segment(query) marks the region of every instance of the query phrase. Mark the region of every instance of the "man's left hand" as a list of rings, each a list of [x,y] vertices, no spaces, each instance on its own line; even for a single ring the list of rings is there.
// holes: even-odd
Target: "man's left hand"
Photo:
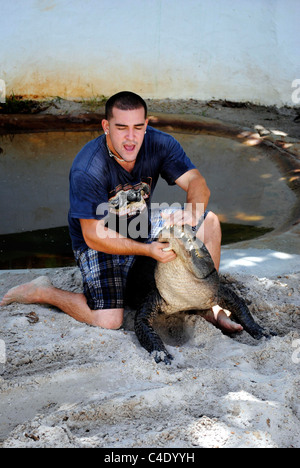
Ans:
[[[183,225],[187,224],[193,226],[197,225],[197,220],[196,218],[191,211],[178,209],[174,212],[170,214],[163,212],[161,214],[162,217],[165,221],[165,227],[169,227],[173,225]]]

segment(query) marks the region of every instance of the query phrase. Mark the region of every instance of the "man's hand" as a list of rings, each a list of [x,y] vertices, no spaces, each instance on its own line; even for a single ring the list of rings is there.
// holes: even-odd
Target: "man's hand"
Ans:
[[[169,243],[163,243],[155,241],[150,244],[149,243],[150,253],[149,257],[150,256],[156,260],[162,263],[167,263],[175,259],[176,258],[176,254],[173,250],[169,250],[165,251],[164,249],[168,248],[169,247]]]
[[[161,213],[162,218],[165,220],[165,227],[169,227],[172,225],[183,225],[187,224],[192,226],[196,225],[198,221],[195,216],[191,211],[187,210],[183,210],[179,209],[180,210],[177,210],[173,213],[169,214],[164,212]]]
[[[165,251],[163,250],[169,247],[169,243],[153,242],[150,244],[139,242],[126,238],[115,232],[112,232],[108,229],[104,227],[104,223],[102,221],[92,220],[80,220],[82,230],[86,243],[91,249],[114,255],[136,255],[149,256],[162,263],[166,263],[175,259],[176,255],[173,250]]]

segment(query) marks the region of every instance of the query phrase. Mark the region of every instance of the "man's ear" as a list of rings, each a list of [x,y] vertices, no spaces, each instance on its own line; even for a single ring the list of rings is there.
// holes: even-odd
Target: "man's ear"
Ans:
[[[104,133],[108,133],[109,131],[109,124],[108,120],[104,119],[103,118],[102,122],[101,122]]]

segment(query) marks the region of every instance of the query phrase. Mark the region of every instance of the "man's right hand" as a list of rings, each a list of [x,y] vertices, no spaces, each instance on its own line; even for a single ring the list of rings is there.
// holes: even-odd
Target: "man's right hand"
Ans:
[[[86,220],[80,219],[80,223],[85,241],[89,248],[95,250],[114,255],[142,255],[149,256],[160,262],[165,263],[172,261],[177,257],[173,250],[164,251],[163,249],[169,248],[169,243],[163,243],[155,241],[149,244],[134,241],[106,228],[105,227],[103,221],[91,220]]]
[[[172,250],[165,251],[163,250],[169,247],[169,243],[163,243],[155,241],[150,244],[149,243],[150,252],[149,256],[162,263],[167,263],[174,260],[176,257],[176,253]]]

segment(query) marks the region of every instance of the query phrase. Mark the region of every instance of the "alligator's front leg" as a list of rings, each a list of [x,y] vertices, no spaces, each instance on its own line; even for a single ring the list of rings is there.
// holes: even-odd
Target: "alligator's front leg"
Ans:
[[[159,336],[152,327],[152,323],[159,310],[161,299],[157,290],[148,295],[143,304],[137,311],[135,317],[135,333],[140,343],[154,358],[157,363],[162,361],[166,364],[170,364],[174,357],[168,352]]]
[[[270,331],[270,334],[263,328],[255,322],[244,300],[228,287],[220,283],[219,294],[219,305],[224,308],[230,311],[237,322],[243,326],[244,330],[248,332],[252,337],[258,340],[264,337],[269,338],[276,335],[276,333]]]

